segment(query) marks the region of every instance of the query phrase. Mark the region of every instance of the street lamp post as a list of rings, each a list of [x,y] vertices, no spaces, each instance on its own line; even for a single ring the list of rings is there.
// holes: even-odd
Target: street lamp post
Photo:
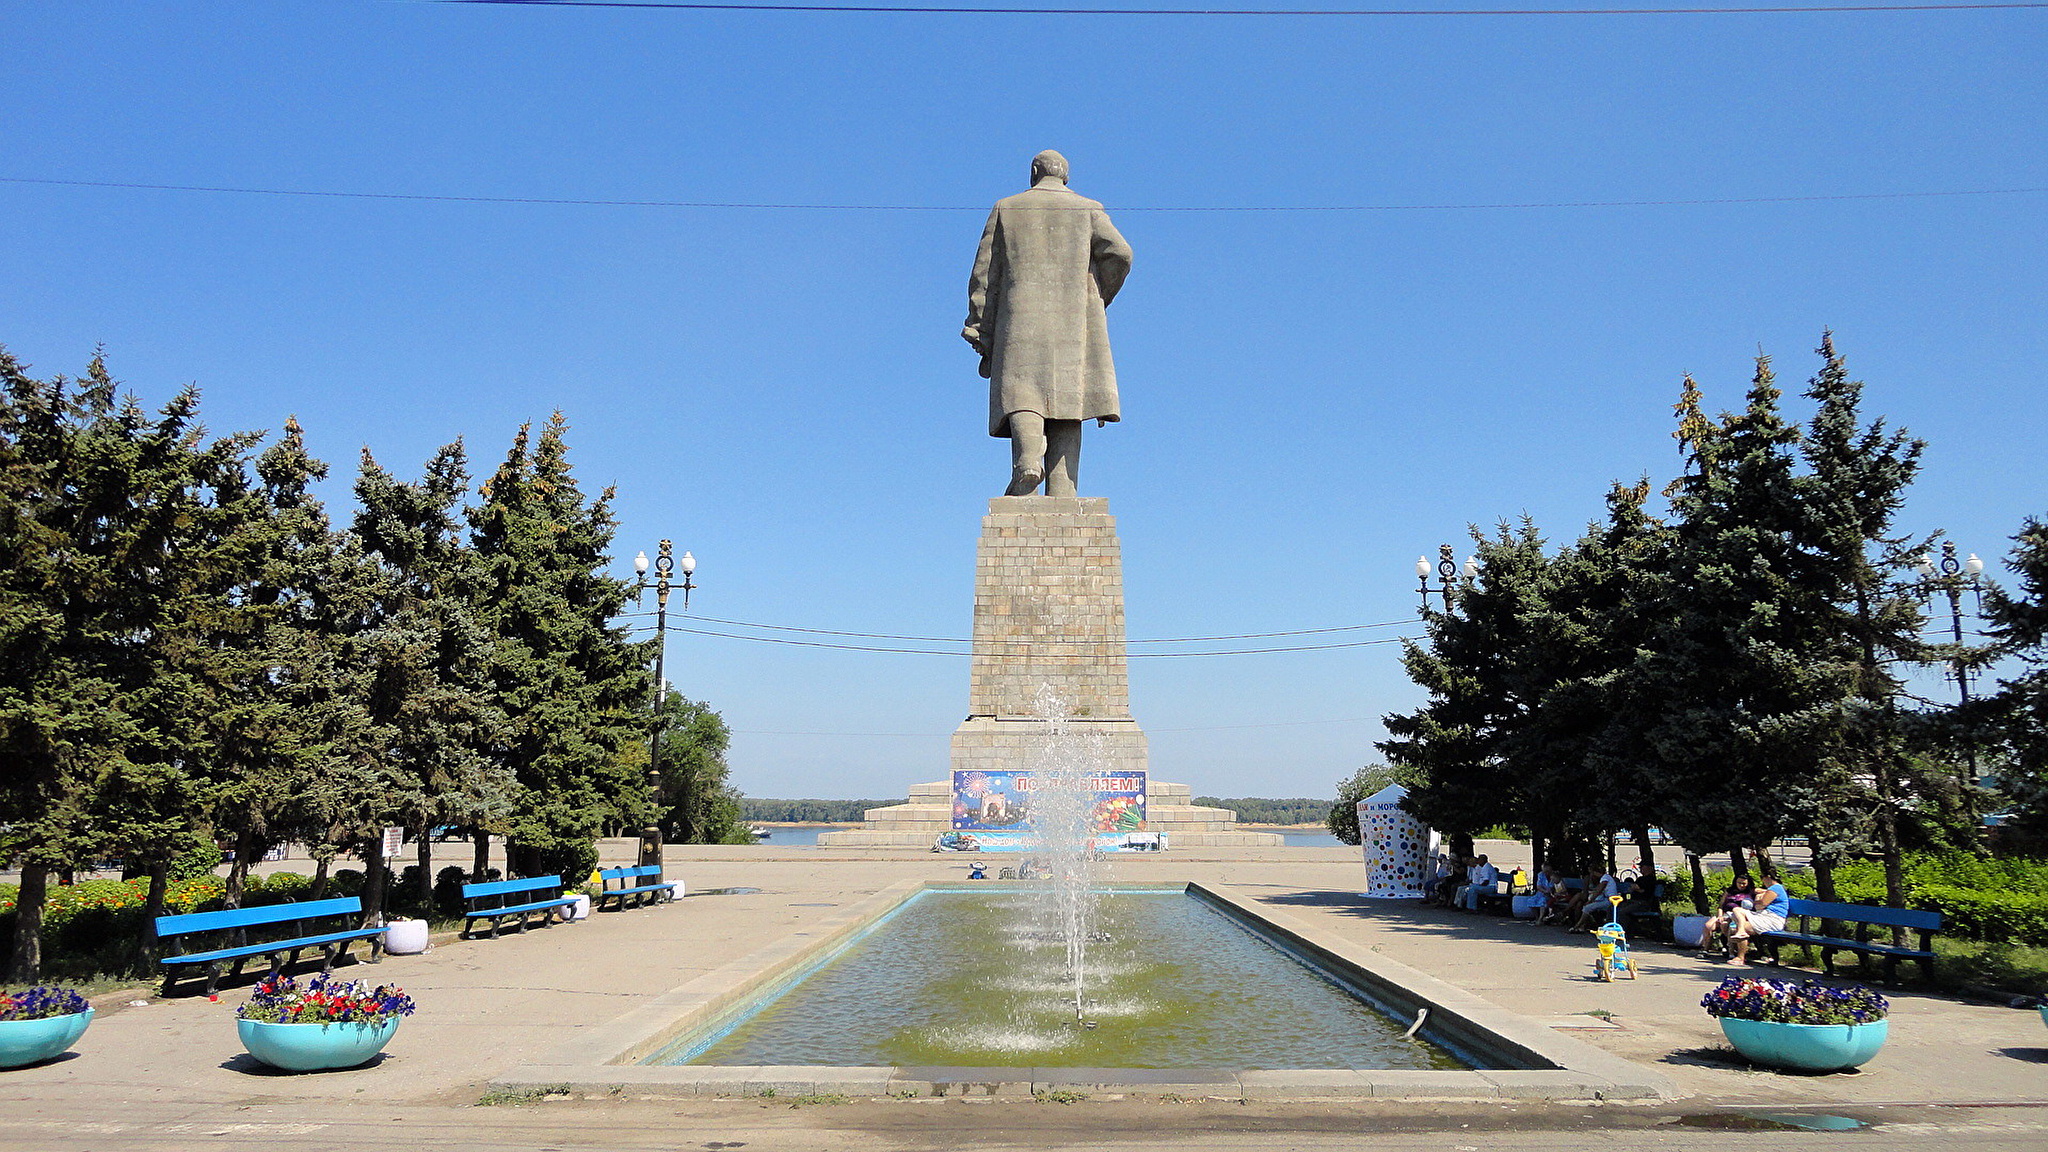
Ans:
[[[1452,610],[1453,598],[1457,588],[1455,581],[1460,573],[1451,545],[1444,544],[1439,546],[1439,557],[1434,569],[1439,579],[1437,586],[1430,585],[1431,565],[1426,557],[1419,557],[1416,565],[1423,612],[1428,612],[1430,595],[1436,593],[1442,596],[1446,615]],[[1463,576],[1468,582],[1477,576],[1479,566],[1476,556],[1467,558],[1463,567]]]
[[[1960,705],[1967,706],[1971,701],[1971,672],[1964,649],[1961,605],[1963,588],[1967,584],[1976,597],[1977,610],[1981,614],[1983,561],[1973,553],[1963,560],[1957,559],[1955,543],[1944,540],[1940,558],[1925,553],[1916,566],[1929,598],[1936,588],[1945,593],[1949,604],[1952,642],[1951,673],[1958,687]],[[1974,821],[1976,814],[1971,798],[1979,780],[1974,745],[1966,734],[1964,748],[1967,775],[1960,799]]]
[[[657,640],[653,694],[654,721],[650,747],[649,784],[656,806],[656,817],[642,833],[641,864],[662,864],[662,835],[659,823],[659,806],[661,791],[661,754],[665,728],[665,670],[666,610],[675,570],[680,567],[683,578],[679,586],[684,594],[684,611],[688,610],[689,594],[695,587],[691,580],[696,563],[692,554],[686,551],[678,562],[673,556],[672,542],[665,539],[659,542],[652,586],[657,598]],[[684,814],[683,843],[690,843],[694,837],[689,780],[685,774],[681,799]],[[638,582],[635,589],[635,599],[650,585],[648,580],[649,560],[644,551],[637,555],[634,564]]]

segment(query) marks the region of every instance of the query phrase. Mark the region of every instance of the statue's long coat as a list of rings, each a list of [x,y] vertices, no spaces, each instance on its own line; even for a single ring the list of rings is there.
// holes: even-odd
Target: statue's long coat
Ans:
[[[1099,203],[1060,187],[1040,186],[998,202],[991,212],[980,243],[970,286],[970,308],[964,332],[985,352],[984,373],[990,380],[990,434],[1008,438],[1010,413],[1029,410],[1051,420],[1120,419],[1116,380],[1108,340],[1105,309],[1128,275],[1132,252]]]

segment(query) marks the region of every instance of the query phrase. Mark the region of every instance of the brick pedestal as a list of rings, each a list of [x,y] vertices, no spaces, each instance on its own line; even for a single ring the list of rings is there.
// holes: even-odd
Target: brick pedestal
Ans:
[[[1044,735],[1038,701],[1041,689],[1049,689],[1066,703],[1072,728],[1100,733],[1108,771],[1143,771],[1147,763],[1147,740],[1130,715],[1120,547],[1107,499],[1031,496],[992,498],[977,550],[969,714],[951,742],[954,770],[1028,768],[1028,749]]]
[[[1109,772],[1144,771],[1148,766],[1147,738],[1130,714],[1120,548],[1106,498],[995,497],[984,520],[977,555],[969,716],[952,737],[953,770],[1030,769],[1046,737],[1034,703],[1042,684],[1051,687],[1068,704],[1073,729],[1097,733]],[[862,828],[821,834],[820,846],[924,848],[951,826],[951,782],[938,781],[911,786],[909,803],[868,811]],[[1281,835],[1236,831],[1234,813],[1192,805],[1187,785],[1148,780],[1148,829],[1165,833],[1174,846],[1281,846]]]

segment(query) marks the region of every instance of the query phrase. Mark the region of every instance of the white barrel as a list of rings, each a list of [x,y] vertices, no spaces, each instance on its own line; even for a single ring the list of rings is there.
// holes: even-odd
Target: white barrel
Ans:
[[[1705,927],[1708,917],[1701,915],[1679,915],[1673,917],[1672,939],[1674,944],[1683,947],[1702,947]]]
[[[415,919],[395,919],[387,923],[384,934],[385,952],[395,955],[406,955],[422,953],[427,950],[429,938],[429,926],[427,921]]]

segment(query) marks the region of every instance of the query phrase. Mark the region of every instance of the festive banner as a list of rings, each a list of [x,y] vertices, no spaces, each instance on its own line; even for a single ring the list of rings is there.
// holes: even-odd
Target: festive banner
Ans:
[[[972,833],[991,850],[1028,847],[1035,840],[1030,801],[1035,779],[1031,771],[954,771],[952,829]],[[1099,848],[1124,847],[1132,834],[1146,831],[1146,773],[1132,772],[1097,775],[1084,782],[1093,797],[1091,823]]]

